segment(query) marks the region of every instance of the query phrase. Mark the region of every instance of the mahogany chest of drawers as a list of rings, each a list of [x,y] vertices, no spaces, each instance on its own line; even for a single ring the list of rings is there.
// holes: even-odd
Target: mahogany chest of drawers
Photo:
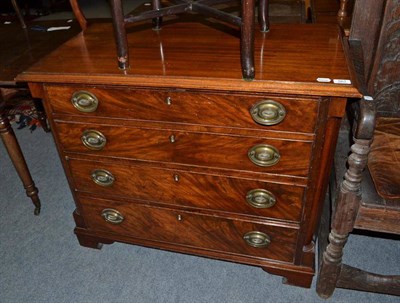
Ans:
[[[174,24],[166,25],[161,32],[138,29],[129,34],[132,67],[128,72],[119,71],[115,66],[113,38],[109,24],[94,25],[21,75],[18,80],[28,81],[33,95],[43,98],[55,139],[76,204],[74,215],[76,226],[75,232],[81,245],[94,248],[116,241],[142,245],[259,266],[271,273],[282,275],[287,283],[309,287],[314,273],[314,236],[327,183],[340,122],[343,115],[347,97],[358,97],[358,92],[351,84],[339,35],[334,26],[284,25],[272,27],[270,34],[256,35],[256,80],[249,82],[241,80],[237,39],[227,31],[198,24]],[[334,84],[333,79],[340,79],[339,84]]]

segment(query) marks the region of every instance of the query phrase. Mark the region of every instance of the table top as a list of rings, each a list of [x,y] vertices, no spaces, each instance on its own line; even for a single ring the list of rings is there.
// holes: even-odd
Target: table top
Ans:
[[[63,43],[71,38],[80,32],[80,26],[75,22],[68,23],[66,20],[36,21],[27,22],[27,28],[23,29],[18,21],[17,19],[9,24],[0,23],[0,35],[1,39],[0,54],[0,86],[12,86],[16,85],[15,78],[16,76],[44,56],[48,54]],[[71,26],[70,30],[52,31],[42,31],[31,29],[35,27],[40,26],[45,29],[56,26]]]
[[[160,31],[153,31],[150,24],[134,24],[127,27],[130,63],[129,70],[119,70],[117,66],[116,51],[112,25],[108,23],[92,24],[85,32],[78,35],[18,76],[18,81],[57,83],[73,83],[107,85],[130,85],[148,87],[162,87],[208,89],[217,89],[223,91],[245,91],[287,93],[309,95],[351,97],[360,97],[359,91],[351,84],[334,83],[333,79],[344,80],[351,80],[337,25],[327,24],[272,24],[269,33],[255,32],[255,81],[244,81],[241,75],[239,30],[223,24],[206,21],[199,22],[181,21],[177,19],[165,23]]]

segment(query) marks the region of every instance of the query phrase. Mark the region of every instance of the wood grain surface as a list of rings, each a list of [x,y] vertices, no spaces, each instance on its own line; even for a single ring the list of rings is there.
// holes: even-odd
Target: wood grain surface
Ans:
[[[96,230],[118,235],[124,235],[135,238],[173,243],[177,246],[181,245],[218,251],[222,251],[228,254],[235,254],[274,259],[292,263],[297,232],[295,228],[286,228],[270,224],[257,224],[250,221],[228,219],[221,217],[204,215],[164,208],[154,207],[143,205],[98,199],[86,198],[80,198],[83,215],[88,226],[88,230],[95,232]],[[259,248],[251,247],[244,241],[243,236],[249,231],[259,231],[268,235],[271,239],[271,244],[267,247]],[[106,222],[101,215],[103,209],[115,209],[123,215],[124,221],[120,224],[114,224]]]
[[[184,131],[169,129],[138,128],[109,125],[56,122],[56,131],[62,146],[62,150],[67,153],[79,153],[102,156],[126,158],[147,161],[169,162],[187,165],[260,172],[273,174],[292,175],[302,177],[307,177],[309,172],[309,165],[311,156],[312,142],[307,142],[291,140],[282,140],[271,138],[237,136],[233,134],[220,134]],[[279,162],[273,166],[265,167],[258,166],[249,160],[248,151],[253,147],[260,144],[274,146],[280,153]],[[108,140],[103,150],[90,150],[81,142],[81,137],[86,130],[95,130],[101,132]],[[171,142],[172,135],[175,141]]]
[[[313,133],[319,106],[319,99],[315,98],[306,99],[296,96],[281,96],[264,94],[244,95],[239,93],[233,94],[219,94],[201,91],[156,90],[110,87],[101,88],[90,86],[46,86],[46,92],[51,101],[51,106],[54,113],[61,114],[80,115],[84,117],[109,117],[129,119],[157,121],[234,127],[249,128],[257,130],[273,130],[299,132]],[[255,104],[265,100],[272,100],[281,104],[285,109],[286,115],[283,121],[275,125],[264,126],[257,123],[251,117],[250,110]],[[99,102],[97,110],[90,113],[84,113],[77,110],[70,101],[73,94],[80,91],[89,92],[96,96]]]
[[[130,69],[123,71],[118,69],[115,46],[111,24],[105,23],[94,24],[85,31],[30,68],[18,77],[19,81],[41,82],[106,84],[190,88],[206,88],[232,91],[236,90],[326,96],[357,97],[361,94],[351,85],[318,82],[317,78],[342,79],[350,79],[337,27],[329,24],[280,24],[272,25],[269,33],[255,32],[255,59],[256,75],[254,81],[244,81],[241,76],[238,31],[232,28],[212,23],[211,24],[172,21],[165,24],[161,31],[153,31],[148,24],[132,26],[128,28],[128,39],[130,54]]]
[[[121,197],[185,207],[192,209],[204,209],[242,215],[255,216],[262,218],[272,218],[286,221],[299,222],[301,216],[304,187],[273,183],[250,179],[244,179],[214,174],[208,174],[175,169],[165,169],[152,166],[126,165],[103,161],[87,161],[69,157],[68,161],[75,185],[75,190],[111,198]],[[270,208],[255,208],[246,202],[246,196],[249,191],[254,189],[264,189],[272,193],[276,199],[275,205]],[[105,169],[113,175],[116,181],[110,186],[101,186],[92,181],[91,175],[95,169]]]

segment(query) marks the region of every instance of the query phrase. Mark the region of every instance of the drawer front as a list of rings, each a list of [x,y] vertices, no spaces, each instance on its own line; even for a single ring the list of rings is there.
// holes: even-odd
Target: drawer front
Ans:
[[[169,162],[183,164],[228,169],[241,170],[307,177],[309,169],[309,164],[311,155],[312,143],[308,142],[250,137],[181,131],[111,126],[74,123],[56,123],[57,132],[64,151],[92,154],[104,156],[130,158],[139,160]],[[258,158],[272,160],[275,165],[264,167],[251,161],[249,155],[251,149],[260,145],[266,145],[275,149],[273,152],[271,148],[266,152],[258,151]],[[100,133],[104,138],[100,150],[93,150],[84,145],[82,139],[83,135],[86,141],[93,142],[92,138],[94,130],[96,134]],[[97,141],[94,146],[99,146]]]
[[[125,89],[101,89],[90,87],[58,87],[48,86],[47,90],[53,111],[59,113],[89,116],[123,118],[156,121],[162,121],[195,124],[262,129],[280,130],[309,133],[314,132],[315,125],[318,108],[318,99],[311,99],[283,97],[224,94],[213,94],[189,92],[155,91],[139,89],[135,90]],[[83,102],[83,110],[87,109],[88,96],[87,91],[98,101],[95,111],[91,108],[91,112],[80,111],[76,105],[79,101]],[[274,123],[282,119],[283,120],[274,125],[261,125],[262,121],[255,122],[252,116],[256,111],[267,115],[268,123]],[[280,109],[278,120],[273,119],[276,109]],[[267,100],[273,100],[267,107],[260,105],[260,101],[264,104]],[[71,101],[74,95],[75,107]]]
[[[120,196],[149,201],[156,201],[169,204],[216,210],[233,213],[244,214],[300,222],[304,189],[300,187],[228,177],[166,169],[133,165],[120,165],[91,161],[69,159],[69,163],[77,191],[93,193],[99,195]]]
[[[202,215],[168,209],[97,199],[85,198],[80,198],[82,212],[89,230],[107,232],[142,239],[172,243],[214,251],[273,259],[289,262],[293,261],[297,233],[297,229],[230,219],[213,216]],[[246,243],[245,236],[251,243],[266,244],[265,235],[270,242],[267,247],[254,247]],[[258,232],[255,237],[249,232]]]

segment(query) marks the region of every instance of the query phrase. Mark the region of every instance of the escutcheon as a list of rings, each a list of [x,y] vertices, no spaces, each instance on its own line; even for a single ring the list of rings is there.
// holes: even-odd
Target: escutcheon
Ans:
[[[121,224],[124,220],[124,218],[121,213],[114,209],[104,209],[101,213],[101,215],[104,219],[106,222],[114,224]]]
[[[85,147],[92,150],[102,150],[105,146],[107,141],[105,136],[100,132],[95,130],[85,130],[81,136],[81,140]]]
[[[255,164],[259,166],[266,167],[272,166],[278,163],[280,159],[280,154],[278,150],[278,149],[273,146],[264,144],[260,144],[260,145],[253,146],[248,152],[248,156],[251,161]]]
[[[88,91],[82,91],[84,90],[73,93],[71,100],[71,101],[74,107],[78,110],[82,112],[93,112],[97,109],[99,102],[96,96]]]
[[[253,189],[248,192],[246,196],[246,201],[252,206],[256,208],[269,208],[275,205],[276,201],[275,197],[271,192],[264,189]]]
[[[94,183],[95,183],[98,185],[106,187],[110,186],[114,183],[115,179],[115,178],[112,173],[104,169],[97,169],[93,171],[92,170],[91,177]]]
[[[243,237],[247,244],[253,247],[259,248],[263,248],[267,247],[270,243],[271,242],[270,237],[266,234],[262,232],[256,231],[253,231],[246,233]]]
[[[269,126],[278,124],[283,121],[286,115],[286,110],[284,106],[278,102],[271,100],[263,100],[252,106],[250,113],[254,121],[262,125]]]

